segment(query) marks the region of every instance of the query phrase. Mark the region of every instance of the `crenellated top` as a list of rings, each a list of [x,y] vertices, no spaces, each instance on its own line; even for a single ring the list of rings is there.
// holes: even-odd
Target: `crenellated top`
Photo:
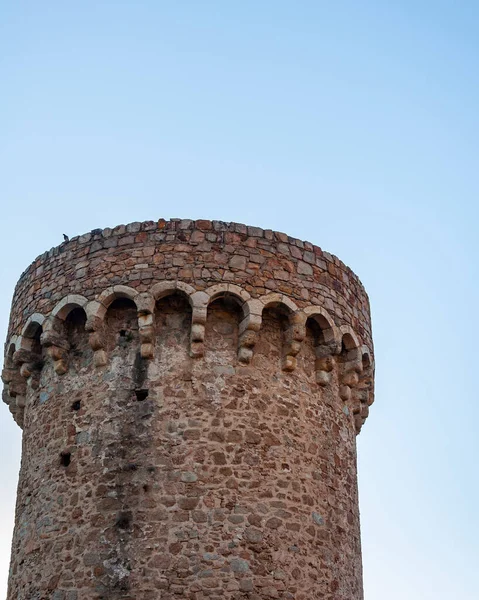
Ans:
[[[116,299],[129,299],[136,306],[141,357],[147,360],[155,358],[155,318],[157,301],[175,293],[187,297],[191,310],[190,356],[197,359],[204,355],[205,328],[209,304],[220,298],[227,298],[235,302],[241,309],[238,340],[238,363],[247,366],[253,358],[256,337],[262,326],[263,311],[269,307],[280,308],[287,316],[287,326],[283,335],[282,370],[290,372],[295,369],[308,321],[313,320],[317,327],[315,372],[317,385],[324,388],[330,384],[333,370],[337,368],[340,397],[351,406],[358,433],[367,416],[369,408],[373,401],[373,366],[372,350],[363,343],[350,325],[337,325],[326,308],[316,305],[300,307],[288,296],[273,292],[253,299],[248,291],[233,283],[214,284],[203,290],[198,290],[188,283],[177,280],[164,280],[153,285],[149,290],[141,292],[127,285],[115,285],[102,290],[95,299],[89,300],[84,295],[70,294],[61,299],[48,314],[34,313],[26,320],[19,335],[12,335],[8,341],[2,378],[5,384],[3,397],[18,423],[22,425],[28,385],[35,388],[44,363],[43,348],[52,360],[55,373],[60,377],[68,371],[70,346],[65,325],[68,316],[76,309],[83,311],[86,319],[84,327],[89,336],[89,343],[93,352],[93,363],[96,368],[106,367],[109,359],[106,347],[105,318],[109,308]]]

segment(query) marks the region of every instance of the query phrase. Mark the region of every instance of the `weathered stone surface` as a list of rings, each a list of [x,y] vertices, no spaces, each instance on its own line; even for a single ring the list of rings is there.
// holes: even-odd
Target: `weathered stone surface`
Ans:
[[[90,232],[40,256],[21,277],[14,294],[4,366],[4,402],[25,433],[7,599],[91,600],[221,599],[362,600],[362,583],[355,440],[373,402],[373,361],[368,298],[356,276],[337,259],[317,248],[281,233],[217,221],[161,220]],[[41,335],[51,324],[55,335]]]

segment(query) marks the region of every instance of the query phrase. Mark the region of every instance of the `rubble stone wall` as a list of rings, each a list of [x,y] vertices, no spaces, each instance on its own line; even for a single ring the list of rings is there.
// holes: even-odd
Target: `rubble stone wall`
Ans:
[[[95,231],[71,240],[39,257],[21,276],[14,295],[2,377],[5,384],[3,398],[23,432],[22,462],[17,501],[8,600],[205,599],[359,600],[363,599],[355,441],[372,405],[374,366],[368,297],[356,276],[333,255],[281,233],[219,221],[161,220]]]

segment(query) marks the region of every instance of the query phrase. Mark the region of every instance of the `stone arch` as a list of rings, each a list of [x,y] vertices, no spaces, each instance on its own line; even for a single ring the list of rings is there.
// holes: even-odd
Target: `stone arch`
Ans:
[[[190,354],[195,355],[192,349],[194,345],[193,337],[193,330],[195,326],[195,317],[196,315],[196,322],[200,325],[196,325],[198,342],[200,348],[204,338],[204,330],[202,337],[201,316],[200,318],[201,308],[200,306],[195,315],[195,309],[196,305],[201,305],[201,302],[195,301],[195,294],[197,294],[194,287],[182,281],[176,280],[165,280],[154,285],[151,289],[151,294],[155,308],[158,301],[171,295],[178,294],[186,297],[192,309],[192,323],[190,335]],[[202,356],[201,349],[196,355]]]
[[[374,370],[375,368],[374,359],[369,349],[365,344],[361,348],[362,372],[359,381],[359,387],[362,392],[361,403],[362,401],[361,414],[363,418],[363,424],[369,413],[369,407],[374,403],[374,388],[373,384],[374,378]]]
[[[361,371],[358,378],[358,383],[355,389],[352,389],[354,422],[356,433],[360,432],[363,425],[369,415],[369,407],[374,403],[374,391],[373,387],[374,371],[374,361],[370,351],[366,345],[362,345],[359,349],[359,354],[361,362]]]
[[[195,292],[195,288],[185,282],[174,280],[165,280],[154,285],[151,289],[151,294],[155,301],[159,300],[169,295],[180,292],[185,295],[192,306],[193,307],[192,297]]]
[[[342,325],[339,329],[341,337],[341,349],[338,357],[339,379],[339,394],[342,399],[349,404],[353,417],[356,431],[359,431],[361,424],[361,420],[360,416],[361,406],[360,398],[358,394],[358,386],[363,368],[361,350],[361,345],[358,337],[354,330],[348,325]]]
[[[361,354],[363,367],[364,369],[369,368],[374,369],[374,360],[372,355],[369,349],[366,345],[362,345],[361,348]]]
[[[247,302],[251,300],[250,294],[245,290],[234,284],[228,283],[224,284],[222,283],[211,286],[205,290],[205,294],[208,296],[207,307],[213,302],[221,298],[233,300],[239,307],[242,313],[242,320],[244,320],[247,316],[246,308]]]
[[[42,335],[42,343],[47,346],[56,346],[68,350],[69,346],[65,329],[65,325],[73,311],[82,311],[87,320],[87,313],[86,308],[88,304],[88,300],[84,296],[73,294],[65,297],[55,306],[50,315],[45,321],[44,332]]]
[[[2,400],[8,406],[9,410],[17,424],[23,428],[24,414],[24,410],[26,403],[26,380],[21,374],[19,364],[14,362],[14,356],[18,349],[20,340],[19,336],[13,335],[6,345],[6,349],[1,378],[4,384],[4,388],[2,392]]]
[[[158,295],[155,305],[155,333],[154,340],[158,350],[155,362],[157,368],[156,372],[161,372],[162,379],[174,376],[178,364],[190,365],[189,355],[191,351],[191,342],[193,303],[191,299],[192,291],[184,286],[165,286]]]
[[[349,351],[355,349],[359,349],[361,345],[359,339],[354,330],[350,326],[346,325],[342,325],[339,329],[340,334],[341,338],[341,342],[344,348]]]
[[[63,368],[72,367],[76,373],[91,362],[92,356],[92,350],[90,345],[86,328],[86,321],[87,319],[86,312],[83,306],[76,305],[71,307],[62,323],[62,330],[67,348],[66,364],[54,363],[54,368],[58,374],[62,374]]]
[[[297,313],[298,309],[297,305],[287,296],[283,294],[279,293],[271,293],[267,295],[260,298],[260,300],[263,306],[263,310],[267,308],[274,307],[282,306],[288,313]]]
[[[42,368],[44,363],[43,348],[41,341],[45,319],[44,315],[40,313],[33,313],[27,320],[17,341],[16,345],[17,349],[13,355],[13,363],[19,367],[21,375],[29,380],[34,388],[37,382],[37,377]],[[36,375],[33,379],[29,379],[32,375]]]
[[[291,371],[296,367],[296,356],[299,352],[304,335],[304,326],[298,318],[298,307],[289,297],[281,293],[273,292],[257,299],[253,299],[245,303],[245,310],[247,317],[244,324],[246,341],[249,341],[248,337],[252,337],[255,343],[257,338],[261,340],[260,354],[264,357],[265,343],[263,328],[265,324],[265,311],[268,312],[267,326],[271,331],[276,330],[275,338],[276,342],[270,346],[270,350],[275,354],[280,351],[282,370]]]
[[[316,382],[322,386],[326,386],[331,382],[333,369],[335,364],[333,356],[339,353],[341,346],[341,340],[339,332],[330,314],[324,308],[317,306],[309,306],[300,311],[299,317],[304,324],[306,329],[310,326],[314,326],[315,330],[313,334],[315,345],[315,362]]]
[[[109,308],[114,301],[123,298],[131,301],[135,304],[138,316],[138,322],[141,347],[141,354],[143,358],[151,358],[153,354],[153,338],[154,334],[153,319],[155,301],[153,295],[147,292],[141,293],[131,287],[123,285],[114,285],[104,290],[100,295],[97,300],[91,301],[86,305],[86,311],[87,317],[86,328],[90,332],[90,343],[94,351],[94,361],[97,366],[104,366],[107,362],[102,333],[105,317]]]
[[[185,282],[177,280],[165,280],[154,285],[151,289],[151,294],[154,304],[158,301],[170,295],[176,294],[180,294],[186,297],[192,309],[192,322],[190,336],[190,355],[194,357],[198,357],[203,355],[204,351],[203,345],[204,341],[204,327],[206,319],[207,296],[202,292],[197,292],[194,287]]]
[[[125,298],[133,301],[138,309],[138,300],[139,292],[133,288],[123,285],[115,285],[105,289],[100,295],[97,302],[100,305],[97,309],[97,316],[103,319],[109,306],[117,299]]]
[[[112,299],[109,303],[104,319],[101,335],[105,350],[110,354],[121,355],[123,360],[140,344],[140,338],[137,306],[133,299],[124,295],[120,295]]]
[[[26,383],[25,378],[21,376],[19,364],[15,364],[13,358],[19,342],[19,336],[13,335],[6,345],[4,364],[1,377],[4,384],[4,388],[2,394],[2,399],[7,405],[16,422],[21,426],[23,425],[23,410],[25,406],[26,392]]]
[[[28,336],[28,332],[31,331],[31,325],[37,325],[42,326],[45,320],[45,316],[40,313],[34,313],[29,316],[22,330],[21,336]]]
[[[241,322],[245,317],[245,302],[250,299],[249,293],[238,286],[234,284],[226,283],[220,283],[209,287],[204,291],[198,291],[194,292],[190,295],[190,299],[192,307],[192,323],[190,343],[190,355],[193,357],[199,357],[204,355],[205,328],[208,312],[208,307],[217,300],[224,297],[231,298],[240,307],[243,316]]]
[[[13,356],[14,352],[20,348],[20,335],[13,334],[8,340],[5,344],[4,361],[6,365],[8,358]]]
[[[305,324],[302,320],[298,307],[292,299],[283,294],[274,292],[260,298],[263,307],[261,317],[266,309],[275,309],[281,311],[286,315],[288,322],[283,336],[282,353],[282,369],[286,371],[291,371],[295,369],[297,364],[296,356],[299,352],[305,336]]]
[[[229,296],[224,296],[220,295],[211,302],[208,307],[205,329],[205,364],[206,368],[211,369],[217,374],[219,369],[223,369],[224,374],[229,373],[232,367],[236,364],[238,358],[239,338],[240,340],[239,328],[243,315],[241,306]]]
[[[18,371],[18,365],[16,365],[13,359],[16,351],[17,351],[18,336],[14,335],[8,341],[5,345],[5,349],[4,362],[2,372],[2,381],[7,385],[9,384],[14,373]]]
[[[210,317],[213,318],[211,311],[213,306],[216,312],[222,305],[222,309],[217,313],[216,317],[222,314],[224,319],[228,313],[228,320],[231,315],[231,321],[228,326],[225,322],[224,328],[230,327],[233,328],[233,332],[223,334],[234,336],[237,340],[237,352],[238,356],[242,362],[247,362],[245,355],[245,351],[241,351],[242,343],[240,341],[246,337],[241,335],[241,327],[244,327],[243,323],[247,317],[245,309],[245,304],[250,298],[250,294],[239,286],[229,283],[221,283],[208,287],[201,296],[197,293],[196,298],[201,301],[201,316],[205,318],[205,324]],[[203,327],[195,320],[193,327],[195,333]],[[223,341],[219,336],[217,342],[221,345]],[[212,327],[211,331],[220,326],[218,322],[217,326]],[[203,312],[206,307],[206,313]]]
[[[18,336],[14,335],[13,334],[5,345],[5,356],[4,360],[5,366],[9,366],[13,365],[13,356],[14,352],[18,349],[17,344]]]
[[[304,316],[305,323],[310,319],[315,321],[318,325],[321,331],[321,346],[326,346],[328,350],[328,353],[335,354],[339,352],[341,347],[341,342],[340,333],[335,324],[333,319],[326,309],[318,306],[310,306],[305,308],[301,311]]]
[[[76,308],[80,308],[85,309],[89,301],[83,295],[72,294],[68,295],[58,302],[52,311],[50,316],[64,321],[67,317],[70,312]]]
[[[18,350],[22,349],[31,350],[32,341],[35,337],[40,328],[43,332],[43,326],[45,322],[45,316],[40,313],[33,313],[27,320],[25,324],[19,337],[19,346]]]
[[[46,347],[48,354],[53,360],[54,369],[57,374],[62,375],[67,372],[68,368],[67,354],[70,347],[66,330],[66,324],[69,317],[74,310],[81,310],[85,315],[85,319],[87,319],[86,307],[89,301],[83,295],[72,294],[66,296],[58,302],[45,322],[41,339],[42,345]]]
[[[13,359],[17,363],[23,363],[28,361],[23,359],[28,353],[41,354],[41,346],[40,342],[41,336],[45,322],[45,317],[40,313],[33,313],[27,320],[18,339],[18,347]]]
[[[85,308],[87,315],[87,329],[91,331],[95,331],[100,328],[109,307],[116,299],[126,298],[133,301],[137,308],[138,314],[152,314],[154,310],[154,299],[152,295],[146,292],[141,294],[136,290],[128,286],[122,285],[116,285],[105,289],[96,300],[88,302]]]
[[[360,373],[362,370],[362,364],[361,345],[358,337],[354,331],[350,326],[344,325],[339,328],[341,342],[340,351],[338,359],[343,366],[343,372],[353,372]]]
[[[205,291],[209,298],[208,304],[212,302],[217,299],[226,295],[230,295],[242,306],[245,302],[251,298],[250,294],[239,286],[234,284],[228,283],[220,283],[209,287]]]

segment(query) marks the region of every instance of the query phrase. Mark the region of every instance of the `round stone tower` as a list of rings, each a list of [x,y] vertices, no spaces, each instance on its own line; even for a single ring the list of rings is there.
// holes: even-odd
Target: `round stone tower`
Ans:
[[[356,276],[340,260],[315,246],[269,230],[216,221],[173,220],[123,225],[78,236],[43,254],[22,274],[15,291],[5,352],[3,398],[24,433],[9,584],[8,600],[170,600],[289,599],[359,600],[363,598],[355,439],[373,401],[373,357],[368,297]]]

